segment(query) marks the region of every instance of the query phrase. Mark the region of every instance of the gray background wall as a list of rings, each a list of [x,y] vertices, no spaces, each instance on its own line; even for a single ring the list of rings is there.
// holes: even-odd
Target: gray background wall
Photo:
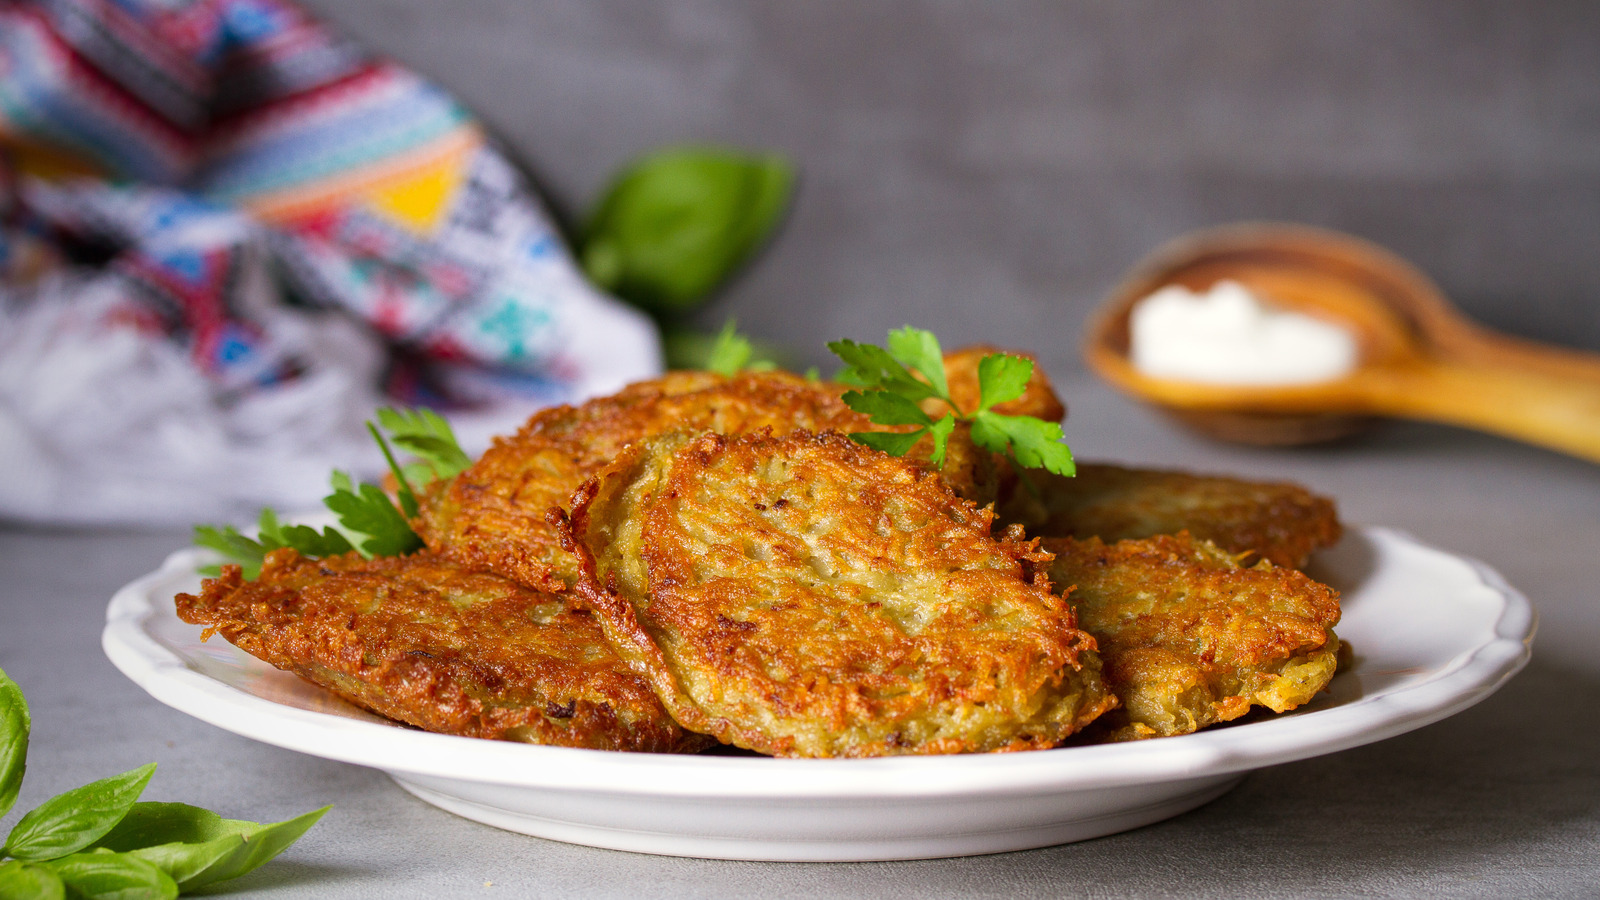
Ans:
[[[1078,334],[1086,313],[1132,263],[1159,243],[1199,226],[1249,218],[1294,220],[1347,230],[1387,245],[1431,273],[1460,305],[1486,324],[1532,337],[1600,351],[1600,3],[1574,2],[1008,2],[820,0],[310,0],[310,6],[370,45],[435,78],[480,112],[569,216],[588,207],[617,166],[664,142],[715,141],[783,151],[800,163],[804,180],[795,212],[774,248],[704,314],[709,324],[735,313],[745,330],[801,346],[815,363],[831,337],[879,338],[886,328],[909,322],[935,329],[950,342],[984,340],[1036,349],[1059,375],[1076,371]]]

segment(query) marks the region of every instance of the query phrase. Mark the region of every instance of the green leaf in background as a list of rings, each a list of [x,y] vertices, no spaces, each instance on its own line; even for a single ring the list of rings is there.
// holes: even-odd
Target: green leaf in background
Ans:
[[[12,830],[3,849],[4,854],[26,861],[55,859],[88,847],[111,830],[134,804],[155,770],[155,763],[151,764],[59,794],[25,815]]]
[[[697,307],[766,241],[787,210],[795,178],[792,164],[777,155],[753,155],[722,148],[681,147],[658,151],[636,162],[617,177],[582,230],[579,257],[585,273],[597,286],[657,315],[680,315]]]
[[[328,806],[279,823],[266,824],[225,819],[211,811],[181,803],[137,803],[117,827],[98,842],[96,847],[121,852],[150,862],[171,876],[184,892],[242,875],[275,857],[313,826],[329,810]]]
[[[87,900],[171,900],[179,895],[179,887],[172,878],[155,865],[131,855],[102,851],[92,851],[53,860],[46,865],[56,873],[75,897],[81,897]]]
[[[24,775],[31,728],[28,706],[20,688],[4,671],[0,669],[0,817],[4,816],[14,804]]]
[[[768,371],[787,366],[791,353],[776,343],[756,340],[736,331],[736,324],[730,319],[721,332],[715,335],[669,325],[663,328],[663,349],[667,369],[679,370],[702,370],[732,374],[724,370],[743,352],[743,346],[749,347],[749,356],[733,371]]]
[[[59,875],[45,866],[13,860],[0,864],[0,898],[19,900],[62,900],[65,895],[65,887]]]
[[[750,362],[754,354],[754,349],[749,339],[738,333],[736,321],[730,317],[714,340],[704,365],[705,370],[731,377],[745,368]]]

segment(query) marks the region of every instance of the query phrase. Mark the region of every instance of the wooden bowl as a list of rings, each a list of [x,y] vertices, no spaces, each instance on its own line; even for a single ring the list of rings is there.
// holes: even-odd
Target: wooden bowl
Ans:
[[[1600,462],[1600,356],[1535,343],[1492,332],[1463,317],[1424,274],[1379,246],[1339,232],[1279,223],[1246,223],[1205,230],[1180,238],[1151,254],[1116,288],[1090,324],[1085,346],[1086,364],[1102,378],[1200,432],[1223,440],[1264,445],[1292,445],[1331,440],[1362,430],[1378,417],[1404,417],[1458,425],[1503,435]],[[1129,358],[1129,313],[1137,302],[1167,284],[1202,291],[1222,279],[1236,280],[1270,303],[1336,322],[1353,332],[1359,348],[1357,368],[1344,377],[1313,383],[1276,386],[1215,384],[1150,377],[1134,367]]]

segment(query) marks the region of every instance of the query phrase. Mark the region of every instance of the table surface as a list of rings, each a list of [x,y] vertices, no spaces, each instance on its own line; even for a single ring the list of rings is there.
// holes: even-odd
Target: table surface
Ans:
[[[0,665],[23,686],[33,711],[33,742],[22,796],[2,827],[49,795],[154,760],[160,765],[145,798],[200,804],[233,818],[279,820],[331,802],[335,809],[283,856],[236,882],[230,897],[714,897],[718,896],[995,897],[1594,896],[1600,878],[1600,640],[1600,467],[1491,437],[1430,425],[1395,423],[1341,445],[1291,451],[1222,446],[1184,434],[1086,378],[1062,385],[1072,407],[1067,436],[1080,457],[1296,481],[1338,499],[1346,522],[1395,526],[1437,546],[1488,562],[1531,598],[1541,617],[1532,663],[1493,697],[1448,720],[1378,744],[1254,772],[1235,790],[1197,811],[1124,834],[1041,850],[962,859],[852,864],[751,863],[658,857],[574,846],[504,832],[441,812],[403,792],[381,773],[258,744],[188,717],[150,698],[111,667],[98,645],[106,604],[115,588],[154,567],[188,538],[181,532],[68,531],[0,526]]]

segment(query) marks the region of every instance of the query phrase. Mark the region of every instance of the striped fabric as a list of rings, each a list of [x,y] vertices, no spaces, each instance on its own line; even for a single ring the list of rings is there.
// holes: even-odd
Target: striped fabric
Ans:
[[[525,180],[489,142],[471,114],[436,85],[364,51],[281,0],[0,0],[0,284],[16,287],[62,266],[95,265],[125,298],[114,313],[119,324],[170,336],[217,383],[236,387],[293,378],[305,362],[280,349],[243,287],[267,276],[275,301],[354,315],[382,335],[394,352],[387,387],[408,401],[489,401],[501,392],[563,400],[605,341],[584,329],[648,326],[587,286]],[[632,376],[649,374],[659,363],[653,357],[636,360]]]

